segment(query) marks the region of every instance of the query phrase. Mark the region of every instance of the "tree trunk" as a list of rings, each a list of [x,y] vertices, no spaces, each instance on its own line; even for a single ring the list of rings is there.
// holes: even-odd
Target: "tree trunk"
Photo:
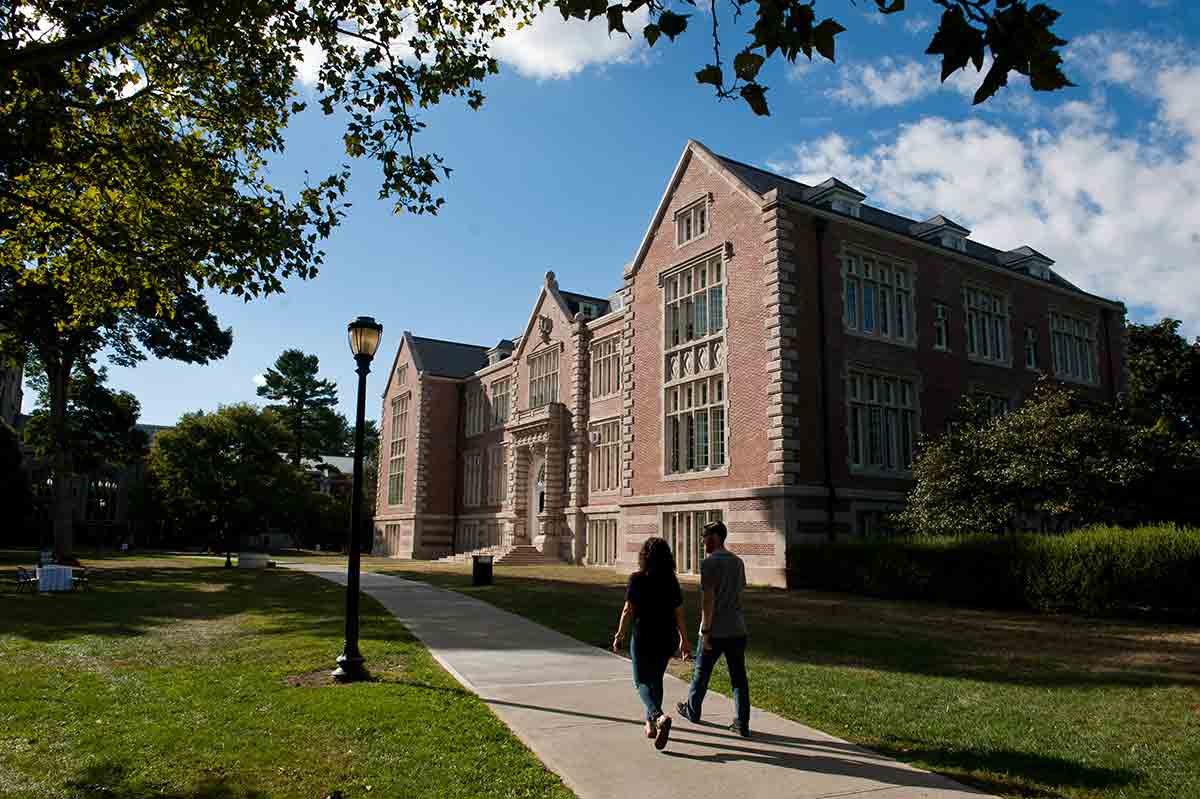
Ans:
[[[56,365],[46,361],[46,369],[49,387],[51,446],[50,458],[54,475],[53,508],[52,512],[55,555],[59,562],[73,557],[73,501],[75,478],[72,467],[72,460],[67,440],[66,409],[70,385],[70,361],[66,358]]]

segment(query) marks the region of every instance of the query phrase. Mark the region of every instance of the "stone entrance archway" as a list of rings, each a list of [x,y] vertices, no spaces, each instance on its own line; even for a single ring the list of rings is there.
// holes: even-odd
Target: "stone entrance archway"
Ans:
[[[511,438],[509,472],[511,476],[510,495],[514,499],[513,510],[514,517],[510,544],[531,544],[545,554],[557,558],[563,557],[564,548],[569,546],[570,534],[567,530],[563,513],[566,499],[563,417],[563,406],[555,403],[534,410],[521,412],[509,427]]]

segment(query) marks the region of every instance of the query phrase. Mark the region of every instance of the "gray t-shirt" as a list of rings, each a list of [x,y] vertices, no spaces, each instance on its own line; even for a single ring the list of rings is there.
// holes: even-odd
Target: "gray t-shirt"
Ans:
[[[707,556],[701,561],[701,585],[702,591],[710,587],[714,589],[713,617],[710,621],[710,635],[715,638],[724,638],[746,636],[747,630],[740,602],[742,592],[746,585],[744,564],[741,558],[723,548]]]

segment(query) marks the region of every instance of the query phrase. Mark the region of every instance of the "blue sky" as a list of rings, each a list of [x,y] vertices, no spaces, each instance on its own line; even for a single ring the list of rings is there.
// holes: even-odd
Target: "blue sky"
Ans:
[[[246,304],[232,298],[212,298],[221,322],[234,328],[234,347],[226,360],[204,367],[149,361],[133,369],[111,368],[111,383],[138,395],[145,423],[170,424],[186,411],[255,399],[255,379],[289,346],[319,355],[323,374],[339,384],[342,412],[353,415],[354,372],[344,333],[346,322],[360,314],[373,315],[385,325],[383,348],[369,385],[368,416],[377,416],[384,375],[401,331],[486,345],[521,332],[546,270],[553,269],[564,289],[605,296],[616,290],[687,138],[695,138],[722,154],[812,181],[836,175],[868,193],[867,202],[910,215],[944,213],[973,229],[976,240],[1006,248],[1028,243],[1057,260],[1061,273],[1084,288],[1126,301],[1134,319],[1180,316],[1193,336],[1200,328],[1200,161],[1200,8],[1185,0],[1057,0],[1060,36],[1071,40],[1066,71],[1079,87],[1047,95],[1014,84],[978,110],[969,106],[977,75],[937,86],[937,63],[922,54],[937,20],[932,0],[909,0],[909,11],[885,18],[869,11],[870,1],[820,0],[817,14],[834,16],[849,30],[839,37],[838,63],[792,66],[774,60],[764,70],[773,115],[756,119],[743,104],[719,103],[691,75],[711,58],[705,19],[672,46],[607,39],[601,26],[547,19],[498,46],[503,71],[484,86],[489,100],[478,113],[449,102],[430,115],[420,145],[441,153],[455,172],[442,187],[447,204],[437,217],[396,216],[376,195],[379,175],[369,162],[355,164],[351,215],[326,244],[327,262],[316,280],[290,283],[286,294]],[[273,166],[273,181],[294,186],[305,170],[322,175],[341,163],[340,126],[309,108],[289,129],[287,154]]]

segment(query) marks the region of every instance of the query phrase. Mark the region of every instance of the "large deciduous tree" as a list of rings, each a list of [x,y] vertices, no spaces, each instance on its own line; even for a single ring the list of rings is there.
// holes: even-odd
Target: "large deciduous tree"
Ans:
[[[344,164],[291,193],[267,181],[265,165],[284,150],[284,131],[291,117],[305,108],[295,87],[300,62],[316,64],[315,100],[324,115],[339,113],[347,120],[342,143],[348,158],[372,158],[383,168],[380,195],[400,210],[435,213],[441,203],[435,184],[449,172],[440,155],[415,146],[429,108],[454,97],[477,109],[484,101],[482,82],[499,68],[490,48],[495,40],[546,12],[607,25],[610,35],[639,35],[651,46],[680,37],[697,21],[711,29],[714,57],[695,74],[721,97],[741,97],[759,115],[769,111],[760,70],[768,59],[835,58],[835,40],[845,29],[832,18],[820,19],[813,0],[710,0],[705,13],[695,14],[694,0],[440,0],[241,0],[96,0],[31,0],[0,11],[0,226],[0,266],[36,284],[58,275],[75,314],[141,300],[147,291],[168,308],[179,291],[207,287],[251,297],[281,291],[286,276],[310,277],[322,262],[318,244],[341,220],[349,170]],[[1061,69],[1061,40],[1051,31],[1058,13],[1044,4],[1018,0],[931,0],[943,13],[926,52],[941,59],[943,80],[956,71],[991,63],[975,98],[978,103],[995,93],[1014,72],[1028,76],[1034,89],[1049,91],[1069,84]],[[906,0],[869,0],[880,14],[904,12]],[[721,54],[731,28],[749,33],[735,44],[732,65]],[[629,34],[628,22],[644,17],[645,25]]]
[[[97,442],[79,438],[79,431],[86,433],[95,420],[86,417],[92,402],[85,397],[72,404],[73,390],[91,391],[90,399],[112,407],[113,402],[103,399],[103,379],[94,380],[94,361],[102,351],[116,365],[131,366],[151,356],[202,364],[226,355],[232,343],[231,329],[221,329],[202,295],[188,289],[176,293],[166,309],[152,292],[145,291],[127,304],[91,307],[85,317],[73,316],[69,279],[52,273],[45,282],[23,280],[21,275],[0,269],[0,361],[25,362],[25,373],[38,389],[40,405],[45,415],[38,427],[39,446],[49,458],[55,474],[54,521],[55,547],[61,557],[69,556],[72,550],[70,503],[71,486],[80,456],[109,456],[92,446]],[[83,375],[82,380],[72,380],[72,375]]]
[[[1200,506],[1187,487],[1200,477],[1200,443],[1177,435],[1165,424],[1144,425],[1123,405],[1090,402],[1074,391],[1043,377],[1030,397],[1010,414],[991,418],[984,402],[967,397],[955,421],[942,436],[922,442],[914,466],[915,486],[897,520],[903,528],[916,532],[948,535],[1007,532],[1041,520],[1054,529],[1096,522],[1174,521],[1195,522]]]
[[[1129,324],[1126,330],[1126,371],[1128,379],[1128,400],[1132,410],[1151,421],[1162,420],[1179,433],[1193,437],[1200,435],[1200,338],[1190,342],[1179,334],[1180,320],[1166,318],[1155,324]]]
[[[156,490],[173,524],[180,529],[221,542],[228,553],[242,535],[255,533],[286,518],[311,490],[308,480],[280,455],[291,441],[288,432],[275,413],[246,404],[224,406],[214,413],[186,413],[175,427],[157,434],[147,460]]]
[[[318,378],[319,358],[297,349],[288,349],[281,354],[273,366],[263,374],[264,383],[257,388],[258,395],[273,402],[266,407],[276,413],[291,435],[292,441],[288,448],[294,465],[300,466],[304,459],[327,454],[345,455],[351,435],[347,420],[333,409],[337,401],[336,385],[332,380]]]

